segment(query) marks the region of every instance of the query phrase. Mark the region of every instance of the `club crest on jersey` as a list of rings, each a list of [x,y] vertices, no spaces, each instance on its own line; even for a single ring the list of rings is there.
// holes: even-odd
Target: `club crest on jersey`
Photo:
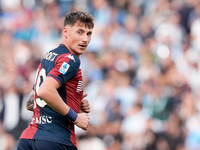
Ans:
[[[65,74],[69,68],[70,66],[68,63],[64,62],[63,63],[60,68],[59,71],[60,73]]]
[[[69,54],[64,57],[67,57],[74,61],[75,62],[76,62],[74,56],[70,54]]]

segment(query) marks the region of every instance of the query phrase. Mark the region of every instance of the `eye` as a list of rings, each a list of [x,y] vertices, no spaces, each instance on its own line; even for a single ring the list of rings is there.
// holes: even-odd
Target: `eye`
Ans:
[[[78,31],[78,34],[82,34],[82,31]]]
[[[88,32],[90,33],[87,33],[87,35],[92,35],[92,32]]]

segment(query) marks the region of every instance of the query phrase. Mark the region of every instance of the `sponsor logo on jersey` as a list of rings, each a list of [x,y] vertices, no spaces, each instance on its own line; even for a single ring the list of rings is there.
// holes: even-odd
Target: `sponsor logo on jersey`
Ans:
[[[44,116],[46,115],[38,117],[33,117],[31,123],[32,124],[41,124],[52,123],[52,117],[50,116]]]
[[[59,71],[60,73],[65,74],[69,68],[70,66],[68,63],[64,62],[63,63],[60,68]]]
[[[75,91],[79,92],[83,90],[83,82],[81,81],[79,81],[77,86],[77,90]]]
[[[70,54],[69,54],[64,57],[67,57],[74,61],[75,62],[76,62],[74,56]]]

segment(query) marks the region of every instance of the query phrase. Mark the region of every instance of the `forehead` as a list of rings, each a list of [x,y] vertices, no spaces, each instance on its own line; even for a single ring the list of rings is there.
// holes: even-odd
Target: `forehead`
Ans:
[[[79,29],[86,30],[90,30],[90,32],[93,28],[88,26],[87,24],[83,22],[78,21],[74,23],[73,27],[77,29],[78,28]]]

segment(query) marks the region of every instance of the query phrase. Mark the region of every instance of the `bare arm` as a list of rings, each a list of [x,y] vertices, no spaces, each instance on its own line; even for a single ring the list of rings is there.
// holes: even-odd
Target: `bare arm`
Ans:
[[[70,108],[62,99],[59,94],[57,90],[59,88],[59,84],[54,78],[50,77],[46,77],[46,78],[40,87],[39,90],[38,96],[42,98],[48,105],[59,113],[64,116],[69,113]],[[74,122],[77,126],[85,130],[87,129],[89,122],[89,118],[87,114],[85,113],[79,113],[76,120]]]
[[[34,90],[32,90],[29,95],[26,102],[26,109],[32,111],[34,111],[34,107],[33,109],[34,103],[34,94],[35,94]]]
[[[55,110],[62,115],[66,115],[68,112],[70,108],[69,107],[62,99],[57,91],[58,87],[59,89],[59,84],[54,78],[50,77],[46,77],[46,78],[42,84],[41,85],[39,89],[38,97],[39,96],[41,98],[49,105]]]

